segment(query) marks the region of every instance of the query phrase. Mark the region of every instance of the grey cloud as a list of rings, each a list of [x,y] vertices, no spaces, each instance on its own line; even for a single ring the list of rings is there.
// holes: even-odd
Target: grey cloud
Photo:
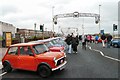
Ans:
[[[34,22],[36,22],[38,24],[45,24],[46,27],[51,30],[52,28],[52,6],[55,6],[54,11],[55,14],[70,13],[75,10],[75,11],[78,10],[78,12],[83,11],[81,12],[86,12],[97,13],[99,12],[98,7],[99,3],[94,4],[92,7],[90,6],[85,5],[85,7],[80,7],[80,5],[75,5],[75,2],[73,5],[72,2],[76,0],[52,0],[54,4],[55,5],[53,5],[46,0],[45,1],[39,2],[38,3],[36,7],[36,9],[41,9],[39,13],[37,12],[29,14],[23,14],[26,12],[20,13],[17,12],[19,12],[18,8],[16,6],[10,5],[4,5],[0,6],[0,11],[1,9],[2,13],[0,13],[0,15],[4,15],[4,19],[2,20],[9,21],[13,24],[17,26],[16,27],[26,28],[29,27],[34,28]],[[105,3],[101,3],[101,20],[102,20],[101,24],[101,28],[103,28],[106,30],[104,31],[110,30],[111,32],[113,22],[117,19],[117,6],[116,2],[103,2]],[[79,19],[70,18],[58,19],[58,24],[54,26],[69,27],[76,27],[81,28],[81,26],[83,23],[83,18],[80,17]],[[86,29],[85,27],[85,32],[93,32],[98,30],[98,28],[94,21],[94,18],[86,18],[85,17],[84,22]],[[9,16],[10,13],[18,13],[19,14],[12,15]],[[55,27],[55,30],[57,30],[57,27]],[[109,27],[111,29],[106,29]],[[77,10],[75,7],[78,7]],[[30,9],[32,12],[33,7],[32,9]],[[90,29],[93,28],[95,29]],[[42,10],[43,9],[45,10]]]
[[[64,5],[71,3],[71,2],[75,0],[57,0],[53,3],[61,5],[65,4]]]
[[[4,16],[11,13],[17,13],[19,11],[18,8],[14,7],[16,6],[10,5],[2,5],[0,6],[1,14],[0,15]]]
[[[103,2],[105,3],[101,3],[100,11],[101,15],[101,19],[104,21],[109,20],[117,20],[118,16],[118,3],[116,2]],[[93,7],[92,7],[94,12],[95,12],[99,13],[99,9],[98,5],[100,4],[96,3],[97,4],[93,5]]]

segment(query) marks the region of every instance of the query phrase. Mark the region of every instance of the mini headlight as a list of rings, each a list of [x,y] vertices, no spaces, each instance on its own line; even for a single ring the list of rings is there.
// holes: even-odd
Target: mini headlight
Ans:
[[[60,52],[64,52],[64,50],[60,49]]]
[[[53,60],[55,61],[56,59],[54,56]]]
[[[66,57],[66,53],[64,53],[65,58]]]
[[[55,59],[53,59],[55,63],[55,65],[57,65],[57,61],[55,57],[53,58]]]

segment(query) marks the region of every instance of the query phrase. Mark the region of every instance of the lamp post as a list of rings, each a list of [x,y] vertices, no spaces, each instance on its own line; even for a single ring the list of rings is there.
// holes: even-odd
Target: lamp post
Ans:
[[[53,38],[54,36],[54,6],[52,6],[52,20],[53,32]]]
[[[101,5],[99,5],[99,34],[100,32],[100,28],[101,30],[100,26],[102,26],[100,24],[101,20],[100,16],[101,17],[100,13],[100,9]]]
[[[84,17],[83,19],[82,30],[83,33],[81,34],[84,34]]]
[[[36,39],[36,23],[34,23],[34,25],[35,37]]]

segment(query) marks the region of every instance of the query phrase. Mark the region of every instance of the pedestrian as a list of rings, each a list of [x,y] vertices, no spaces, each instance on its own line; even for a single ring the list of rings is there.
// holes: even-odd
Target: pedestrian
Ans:
[[[90,41],[90,35],[88,33],[87,38],[87,42],[89,45]]]
[[[65,42],[66,42],[68,46],[68,51],[67,49],[68,53],[71,53],[72,49],[71,51],[72,38],[72,37],[69,33],[65,40]]]
[[[81,42],[82,38],[82,35],[79,35],[79,39]]]
[[[82,35],[79,35],[79,43],[82,48]]]
[[[106,37],[104,33],[101,35],[102,43],[103,48],[105,48],[105,41]]]
[[[109,34],[108,33],[107,40],[107,48],[110,48],[110,43],[112,39],[112,36]]]
[[[92,35],[88,35],[90,36],[90,43],[92,43]]]
[[[77,47],[79,43],[79,40],[77,39],[79,39],[77,35],[76,37],[75,33],[72,38],[72,48],[74,53],[77,53]]]
[[[99,37],[97,34],[95,37],[95,42],[97,45]]]
[[[87,39],[85,35],[83,33],[82,38],[82,49],[85,49],[86,51],[86,45]]]

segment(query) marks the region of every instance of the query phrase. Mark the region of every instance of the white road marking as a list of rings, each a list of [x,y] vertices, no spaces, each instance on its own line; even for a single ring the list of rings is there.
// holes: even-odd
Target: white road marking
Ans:
[[[8,72],[3,72],[5,73],[0,74],[0,76],[2,76],[6,74]]]
[[[2,69],[4,67],[2,66],[2,62],[0,62],[0,69]],[[5,75],[7,72],[3,72],[2,74],[0,74],[0,76],[2,76]],[[2,71],[1,72],[2,72]]]
[[[105,56],[101,50],[100,52],[102,56]]]
[[[3,68],[2,63],[0,60],[0,69],[2,69]]]
[[[113,60],[118,61],[120,62],[120,60],[118,59],[107,56],[103,56],[105,57]]]
[[[88,47],[89,49],[100,53],[102,56],[107,58],[113,60],[120,62],[120,60],[112,57],[106,56],[103,52],[99,50],[93,49],[89,46]]]

